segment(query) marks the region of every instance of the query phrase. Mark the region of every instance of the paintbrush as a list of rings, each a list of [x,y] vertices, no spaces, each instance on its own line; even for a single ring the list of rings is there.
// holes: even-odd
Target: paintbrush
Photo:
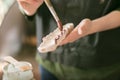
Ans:
[[[53,6],[50,1],[51,0],[44,0],[45,3],[50,11],[54,18],[57,23],[58,28],[62,31],[63,27],[62,23],[59,18],[53,7]]]

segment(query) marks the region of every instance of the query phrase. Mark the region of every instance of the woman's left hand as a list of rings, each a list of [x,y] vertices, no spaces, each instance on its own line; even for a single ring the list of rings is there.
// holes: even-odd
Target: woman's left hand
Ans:
[[[91,27],[92,27],[92,21],[89,19],[85,19],[81,21],[73,30],[60,44],[61,45],[68,44],[66,43],[71,43],[75,41],[84,36],[88,35]]]

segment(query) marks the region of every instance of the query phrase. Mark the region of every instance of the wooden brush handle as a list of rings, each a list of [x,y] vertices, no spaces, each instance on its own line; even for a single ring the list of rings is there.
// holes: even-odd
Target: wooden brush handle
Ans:
[[[59,18],[52,5],[50,1],[51,0],[44,0],[45,3],[49,9],[54,18],[55,19],[60,30],[62,30],[62,24]]]

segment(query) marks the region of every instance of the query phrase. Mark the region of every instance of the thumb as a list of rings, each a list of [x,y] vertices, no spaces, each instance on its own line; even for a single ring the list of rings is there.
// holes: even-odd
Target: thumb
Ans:
[[[88,35],[86,34],[88,33],[90,28],[92,24],[92,21],[89,19],[85,19],[83,20],[82,20],[78,26],[78,34],[82,36]]]

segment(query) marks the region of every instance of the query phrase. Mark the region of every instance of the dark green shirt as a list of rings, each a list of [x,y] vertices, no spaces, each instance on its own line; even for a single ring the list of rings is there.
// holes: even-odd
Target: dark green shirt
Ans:
[[[43,54],[39,53],[37,56],[37,59],[40,63],[42,65],[51,72],[53,73],[62,80],[100,80],[104,79],[107,80],[111,80],[106,78],[111,76],[112,74],[116,74],[117,69],[119,71],[120,71],[118,65],[116,67],[116,64],[120,63],[120,40],[119,33],[120,35],[120,30],[119,28],[117,29],[111,30],[104,32],[97,33],[90,35],[84,37],[70,44],[65,45],[58,48],[53,52]],[[65,24],[71,22],[75,24],[75,27],[82,19],[86,18],[95,19],[105,15],[106,14],[110,12],[119,8],[120,4],[120,0],[51,0],[51,1],[63,24]],[[44,4],[38,9],[38,13],[36,15],[38,42],[38,47],[41,42],[41,38],[46,35],[50,32],[54,30],[56,27],[57,26],[55,21],[47,8]],[[66,79],[63,78],[66,77]],[[114,69],[113,67],[114,65]]]

